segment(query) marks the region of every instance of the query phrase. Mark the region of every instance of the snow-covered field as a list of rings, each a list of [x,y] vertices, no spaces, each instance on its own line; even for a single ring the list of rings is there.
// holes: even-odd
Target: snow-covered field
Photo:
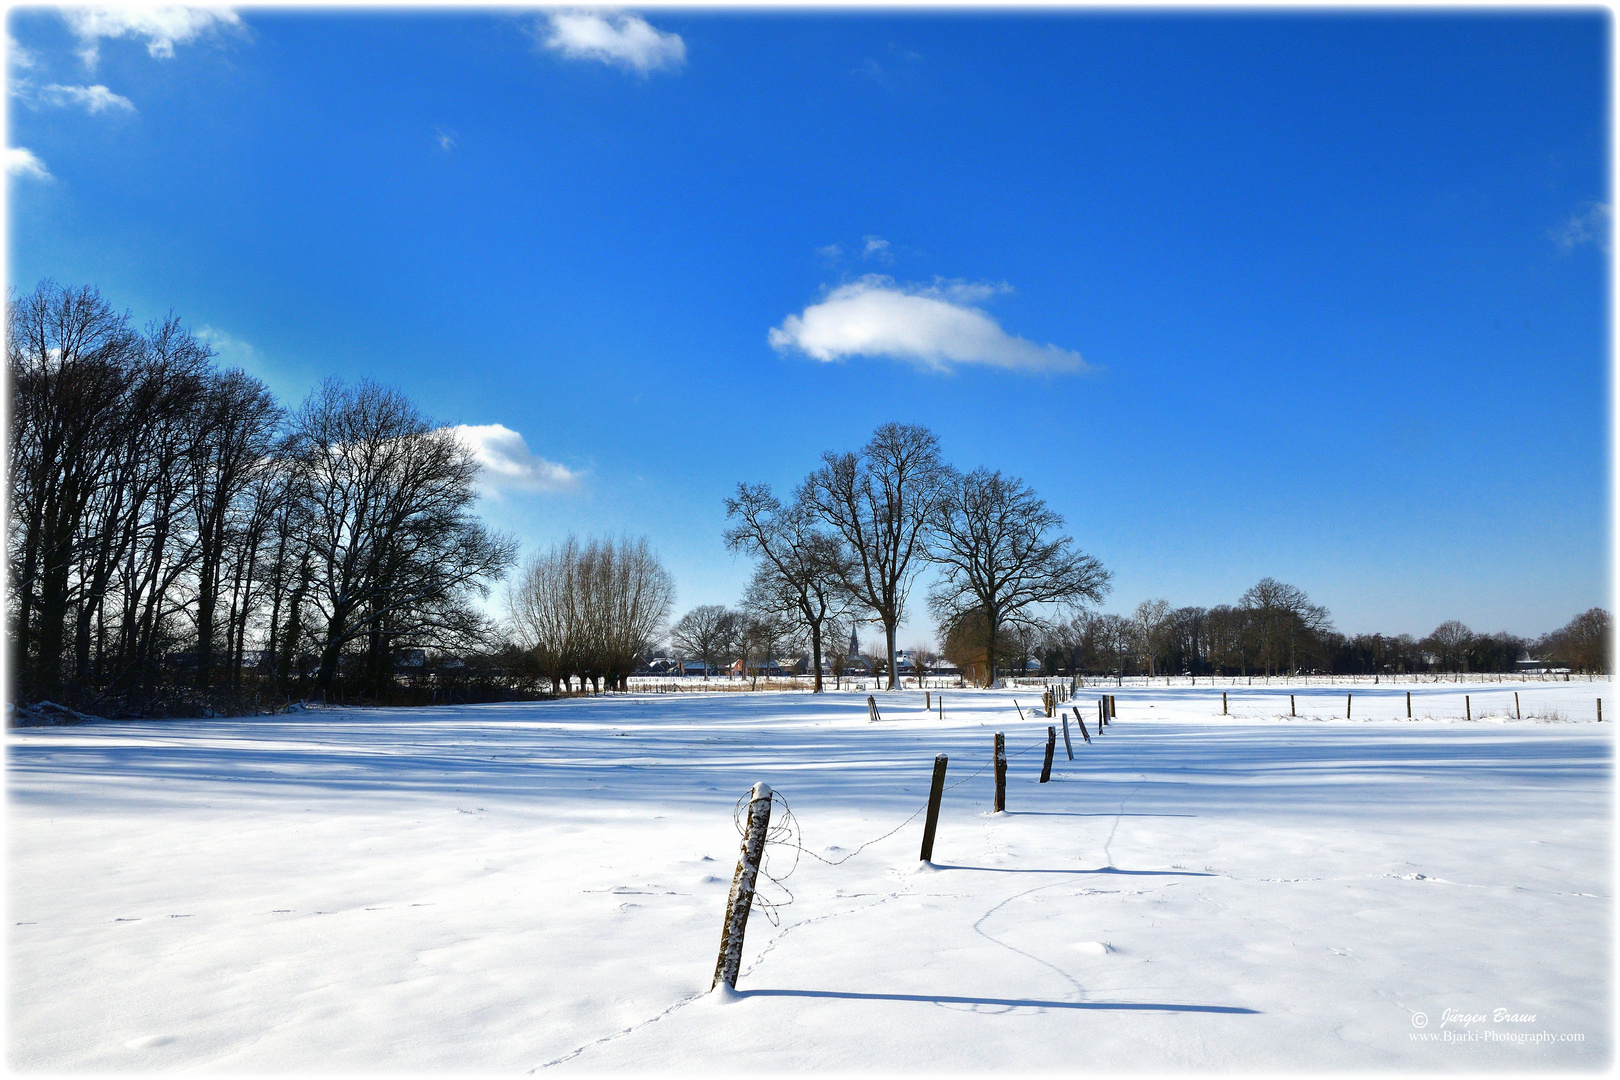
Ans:
[[[923,711],[921,693],[879,694],[883,723],[869,723],[863,694],[639,694],[534,705],[339,711],[250,719],[99,724],[9,732],[9,1064],[26,1069],[422,1070],[637,1069],[1007,1070],[1300,1067],[1483,1070],[1605,1067],[1611,1059],[1611,726],[1594,720],[1609,683],[1358,687],[1348,722],[1343,688],[1298,688],[1295,720],[1282,683],[1229,690],[1229,717],[1209,686],[1117,689],[1119,721],[1066,761],[1060,737],[1052,784],[1037,784],[1046,727],[1035,692],[945,692],[945,718]],[[732,807],[757,779],[780,790],[801,823],[804,849],[835,861],[899,825],[924,803],[935,753],[951,762],[933,865],[918,863],[921,816],[837,866],[801,857],[778,926],[754,911],[736,997],[707,995],[738,843]],[[1012,755],[1007,814],[990,815],[992,734],[1002,730]],[[795,852],[774,847],[770,870],[781,876]],[[1092,725],[1096,690],[1075,701]],[[1517,689],[1525,720],[1507,719]]]

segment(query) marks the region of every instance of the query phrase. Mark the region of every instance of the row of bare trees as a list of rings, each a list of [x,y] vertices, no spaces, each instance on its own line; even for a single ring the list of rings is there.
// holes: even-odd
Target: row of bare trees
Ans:
[[[430,424],[401,393],[373,384],[329,381],[290,413],[250,374],[216,367],[211,349],[171,316],[139,332],[92,288],[65,288],[48,281],[9,304],[8,363],[12,416],[8,445],[8,642],[15,692],[25,698],[118,699],[134,709],[181,686],[206,694],[252,688],[276,696],[322,691],[386,695],[399,650],[466,647],[491,629],[472,603],[514,558],[514,541],[490,532],[472,514],[478,465],[450,430]]]
[[[1022,667],[1035,659],[1047,673],[1174,674],[1283,674],[1303,672],[1362,674],[1421,672],[1509,672],[1527,658],[1546,666],[1601,673],[1609,670],[1610,617],[1597,607],[1576,617],[1567,626],[1535,640],[1506,633],[1478,634],[1456,620],[1443,623],[1428,635],[1342,634],[1332,627],[1327,611],[1296,588],[1267,577],[1245,592],[1236,605],[1173,608],[1163,600],[1144,601],[1131,616],[1085,612],[1067,621],[1043,626],[1036,633],[1004,634],[999,645],[1006,665]]]
[[[816,690],[821,690],[822,658],[829,628],[843,618],[878,623],[883,631],[889,688],[897,686],[896,635],[917,577],[929,565],[938,571],[927,605],[951,637],[971,632],[988,658],[988,680],[994,682],[1000,653],[990,646],[1006,626],[1028,626],[1037,607],[1071,608],[1103,598],[1110,576],[1096,559],[1075,549],[1071,538],[1057,534],[1063,520],[1020,480],[981,467],[965,474],[942,461],[937,437],[925,427],[892,423],[881,426],[860,452],[827,452],[786,504],[765,484],[742,483],[725,505],[734,525],[724,534],[728,548],[757,560],[744,608],[758,617],[776,616],[809,643]]]

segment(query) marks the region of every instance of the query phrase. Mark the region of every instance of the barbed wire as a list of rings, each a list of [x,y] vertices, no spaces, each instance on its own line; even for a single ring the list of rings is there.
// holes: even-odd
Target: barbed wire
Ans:
[[[829,859],[803,846],[802,827],[784,795],[772,788],[771,803],[781,805],[782,814],[773,814],[763,845],[758,873],[786,896],[784,901],[765,896],[756,884],[754,902],[774,926],[780,926],[780,909],[794,903],[794,895],[783,882],[793,874],[805,854],[829,866],[838,866],[860,854],[868,848],[895,835],[928,808],[927,800],[891,830],[863,844],[839,858]],[[792,866],[779,875],[771,872],[769,865],[771,847],[790,848],[794,854]],[[733,819],[739,837],[746,835],[745,806],[751,805],[751,791],[740,796],[734,806]],[[995,764],[994,754],[990,760],[973,772],[943,789],[942,794],[975,778]],[[1009,760],[1046,744],[1044,739],[1006,756]]]

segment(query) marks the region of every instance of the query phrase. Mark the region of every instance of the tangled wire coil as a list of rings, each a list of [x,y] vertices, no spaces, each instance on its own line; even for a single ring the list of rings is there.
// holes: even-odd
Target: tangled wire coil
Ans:
[[[802,842],[802,828],[787,801],[780,791],[772,789],[771,802],[781,806],[781,815],[772,814],[772,821],[766,835],[758,874],[770,882],[786,896],[785,901],[767,898],[757,886],[754,893],[754,904],[765,913],[773,926],[780,926],[779,909],[793,903],[794,895],[783,883],[796,869],[802,856],[807,855],[830,866],[837,866],[853,858],[869,847],[893,836],[927,809],[926,801],[890,831],[864,843],[838,859],[829,859],[805,847]],[[790,848],[794,854],[792,866],[779,875],[773,874],[769,868],[770,850],[774,845]],[[749,792],[739,797],[734,807],[733,819],[739,836],[746,835],[746,807],[752,798]],[[943,791],[949,791],[975,778],[994,765],[993,755],[991,760],[967,776],[947,786]],[[1043,739],[1007,756],[1009,760],[1045,744]]]

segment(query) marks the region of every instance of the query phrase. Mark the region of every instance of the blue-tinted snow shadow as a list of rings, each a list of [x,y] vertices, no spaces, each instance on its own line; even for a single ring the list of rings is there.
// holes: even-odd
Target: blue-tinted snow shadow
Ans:
[[[801,814],[854,807],[902,818],[925,801],[935,753],[949,753],[953,784],[946,797],[945,820],[984,809],[994,785],[988,766],[993,731],[976,725],[879,729],[863,720],[865,701],[716,693],[683,699],[646,697],[408,710],[319,710],[312,713],[226,720],[114,722],[64,729],[18,729],[7,738],[8,795],[14,799],[115,805],[173,791],[185,799],[205,787],[345,797],[376,791],[508,800],[517,805],[559,798],[596,799],[606,789],[622,804],[726,806],[760,779],[785,792]],[[1022,813],[1099,817],[1271,812],[1341,815],[1346,808],[1398,806],[1403,814],[1431,809],[1490,810],[1506,793],[1602,792],[1612,775],[1609,742],[1548,729],[1493,729],[1171,724],[1127,726],[1053,775],[1054,785],[1036,785],[1046,725],[999,724],[1012,748],[1029,741],[1025,757],[1013,756],[1009,787],[1015,805],[1051,807]]]
[[[740,998],[784,997],[909,1002],[949,1005],[980,1005],[1013,1008],[1019,1007],[1095,1011],[1133,1011],[1257,1015],[1260,1011],[1244,1007],[1230,1006],[1143,1002],[1068,1002],[1038,999],[999,998],[951,995],[901,994],[779,989],[752,989],[735,991]]]
[[[1069,868],[1063,869],[1044,869],[970,866],[953,864],[931,863],[933,868],[940,871],[955,870],[1005,873],[1110,875],[1133,876],[1177,876],[1182,877],[1221,876],[1209,873],[1174,870],[1164,871],[1126,870],[1109,867],[1090,869]]]

